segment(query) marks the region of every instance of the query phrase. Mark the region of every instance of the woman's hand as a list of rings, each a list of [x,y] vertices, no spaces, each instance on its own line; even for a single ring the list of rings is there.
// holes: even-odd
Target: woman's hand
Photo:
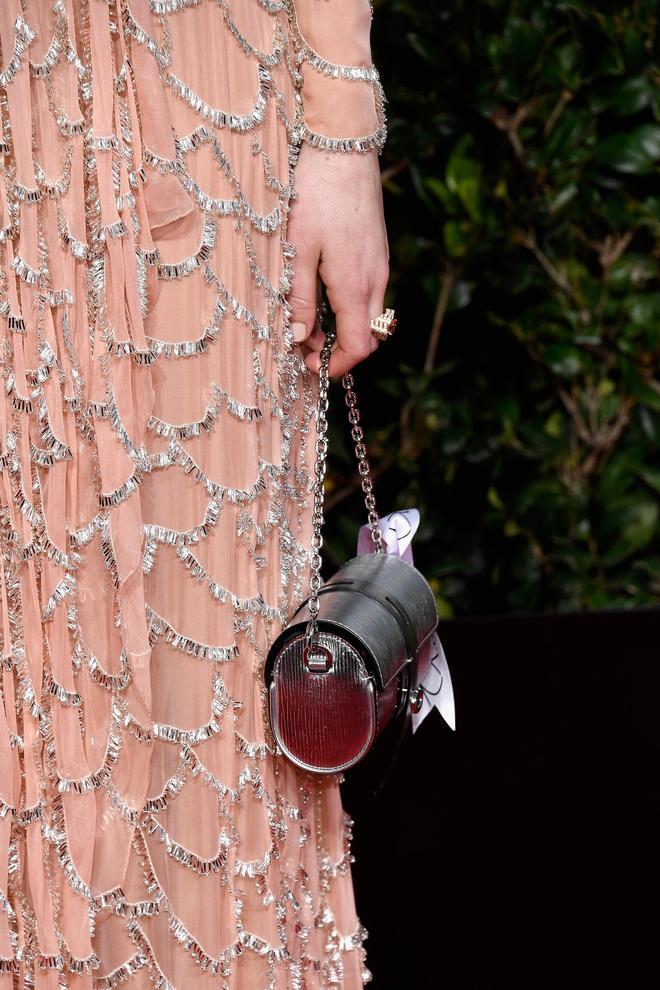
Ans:
[[[344,374],[376,349],[380,341],[371,333],[370,321],[384,312],[384,296],[389,277],[389,254],[378,157],[376,152],[328,152],[303,143],[295,172],[296,200],[292,201],[287,238],[297,249],[293,259],[294,277],[288,299],[292,309],[291,323],[295,340],[302,343],[305,363],[314,373],[319,371],[320,351],[325,339],[324,333],[315,325],[318,300],[318,277],[325,285],[329,302],[336,319],[337,342],[331,354],[329,373],[332,378]]]

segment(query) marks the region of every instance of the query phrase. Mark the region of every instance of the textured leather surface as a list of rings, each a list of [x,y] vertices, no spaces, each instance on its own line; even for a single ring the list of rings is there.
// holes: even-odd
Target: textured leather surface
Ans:
[[[304,662],[305,637],[301,634],[292,638],[280,653],[274,667],[271,694],[271,712],[274,730],[280,746],[291,759],[308,769],[327,772],[340,770],[360,759],[366,753],[375,737],[377,721],[375,693],[372,680],[359,653],[346,641],[336,636],[320,633],[319,642],[330,650],[334,662],[326,673],[310,673]]]

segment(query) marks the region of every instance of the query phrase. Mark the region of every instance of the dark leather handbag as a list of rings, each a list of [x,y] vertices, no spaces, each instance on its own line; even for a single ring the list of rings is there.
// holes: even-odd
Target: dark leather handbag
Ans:
[[[327,449],[328,365],[335,331],[328,331],[321,355],[318,400],[310,596],[298,608],[268,651],[265,668],[271,730],[278,747],[294,764],[312,773],[329,774],[344,771],[362,761],[386,726],[420,707],[423,695],[418,683],[418,655],[421,647],[438,625],[438,615],[434,594],[422,574],[408,562],[385,551],[378,522],[367,455],[351,374],[342,378],[374,548],[374,553],[352,557],[323,586],[320,582],[324,483]]]

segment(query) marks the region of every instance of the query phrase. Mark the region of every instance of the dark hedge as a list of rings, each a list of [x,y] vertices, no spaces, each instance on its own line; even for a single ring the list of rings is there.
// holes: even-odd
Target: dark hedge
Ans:
[[[423,525],[414,543],[415,560],[432,581],[442,614],[633,607],[657,603],[660,595],[660,372],[660,72],[657,3],[503,2],[376,2],[372,34],[374,54],[388,99],[389,140],[381,159],[393,274],[387,300],[400,318],[396,335],[354,373],[370,448],[380,512],[418,504]],[[356,532],[364,518],[339,383],[332,383],[325,573],[354,552]]]

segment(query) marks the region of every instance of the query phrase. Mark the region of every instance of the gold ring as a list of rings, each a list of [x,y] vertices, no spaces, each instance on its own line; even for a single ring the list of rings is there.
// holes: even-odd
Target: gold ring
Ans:
[[[371,332],[381,341],[387,340],[392,334],[397,323],[393,309],[386,309],[384,313],[370,321]]]

